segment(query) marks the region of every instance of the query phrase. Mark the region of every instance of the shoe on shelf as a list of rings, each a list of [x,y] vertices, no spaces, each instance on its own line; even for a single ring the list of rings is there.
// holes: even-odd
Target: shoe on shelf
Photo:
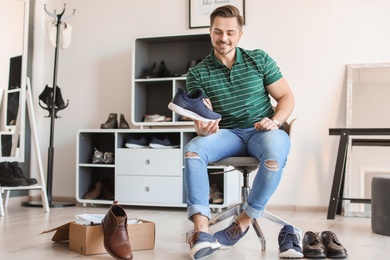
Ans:
[[[101,125],[101,129],[117,129],[118,127],[117,114],[115,113],[110,113],[108,118],[106,122],[102,124]]]
[[[190,255],[192,259],[199,259],[203,257],[207,256],[213,253],[220,248],[220,244],[218,242],[215,237],[212,236],[212,235],[205,232],[199,231],[200,232],[196,232],[189,238],[188,243],[190,246]]]
[[[186,116],[180,116],[179,120],[182,121],[192,121],[192,119]]]
[[[164,139],[160,139],[156,137],[152,137],[152,138],[149,144],[149,147],[154,148],[166,149],[167,148],[179,148],[180,146],[180,145],[173,143],[168,137],[164,137]]]
[[[98,150],[96,149],[98,148],[93,148],[95,149],[92,159],[92,163],[95,164],[99,164],[104,163],[104,156],[103,152],[102,152]]]
[[[25,178],[19,178],[13,175],[10,168],[10,164],[7,162],[1,162],[0,165],[0,185],[3,186],[15,187],[20,186],[27,186],[28,184]]]
[[[198,58],[200,59],[194,60],[190,60],[187,64],[186,72],[180,76],[185,77],[186,77],[188,73],[188,70],[191,68],[195,67],[198,63],[202,61],[202,59]]]
[[[322,242],[326,249],[326,256],[329,258],[344,258],[348,257],[347,251],[342,245],[339,241],[335,233],[331,231],[325,231],[321,232],[321,238]]]
[[[166,119],[166,117],[162,115],[156,114],[150,115],[146,114],[144,118],[144,122],[164,122]]]
[[[220,192],[216,184],[215,183],[211,185],[210,188],[209,203],[214,204],[223,204],[223,196],[222,192]]]
[[[28,178],[24,175],[23,171],[20,167],[17,161],[9,163],[8,162],[8,166],[11,173],[14,177],[19,178],[25,179],[27,183],[27,185],[33,185],[38,183],[38,181],[34,178]]]
[[[194,93],[186,94],[183,89],[179,88],[177,92],[171,102],[169,103],[168,108],[173,111],[180,115],[185,116],[194,120],[199,120],[204,122],[208,122],[217,120],[221,118],[221,115],[210,110],[203,102],[203,98],[202,91],[198,88]]]
[[[279,249],[279,257],[282,258],[303,258],[303,255],[298,238],[294,231],[294,227],[290,225],[285,225],[281,230],[278,237]]]
[[[83,198],[89,200],[98,198],[101,195],[103,187],[103,183],[99,181],[95,184],[94,188],[86,193]]]
[[[86,193],[83,198],[91,200],[92,199],[96,199],[100,197],[105,200],[112,200],[114,199],[113,190],[113,184],[111,180],[105,179],[106,180],[96,182],[93,188]]]
[[[169,70],[166,65],[165,61],[163,59],[159,64],[156,62],[154,62],[152,66],[147,73],[146,78],[155,78],[166,77],[170,77],[172,76]]]
[[[222,230],[215,233],[214,236],[221,245],[220,249],[227,249],[234,245],[236,243],[248,232],[249,228],[249,227],[243,232],[240,227],[238,223],[234,220],[228,227]]]
[[[125,147],[130,148],[145,148],[149,147],[149,143],[148,139],[144,136],[139,137],[141,138],[136,138],[131,136],[129,138],[128,136],[126,143],[125,142]]]
[[[114,162],[113,152],[104,152],[103,158],[103,162],[106,164],[113,164]]]
[[[128,123],[125,119],[124,115],[122,114],[120,114],[119,127],[121,129],[130,129],[130,127]]]
[[[323,245],[319,236],[318,232],[307,231],[304,236],[302,241],[303,245],[303,253],[305,258],[326,258],[326,249],[324,245]]]

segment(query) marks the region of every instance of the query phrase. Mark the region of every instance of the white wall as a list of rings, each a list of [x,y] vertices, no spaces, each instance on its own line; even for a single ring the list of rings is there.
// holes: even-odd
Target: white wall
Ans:
[[[22,55],[23,51],[23,33],[24,3],[20,1],[8,1],[0,1],[0,30],[1,34],[0,63],[0,90],[2,94],[0,97],[0,104],[1,110],[0,119],[0,130],[5,132],[6,118],[6,109],[7,111],[6,103],[2,102],[7,93],[4,91],[8,90],[10,67],[10,58],[17,56]]]
[[[268,1],[246,0],[246,24],[241,46],[249,49],[262,48],[272,55],[278,63],[295,94],[296,106],[292,117],[299,118],[294,134],[291,154],[280,186],[270,203],[276,205],[328,206],[339,137],[328,136],[328,128],[345,126],[346,75],[345,65],[352,63],[388,62],[390,58],[390,36],[388,32],[390,2],[386,0],[278,0]],[[123,113],[130,122],[131,64],[133,42],[137,37],[207,33],[208,29],[188,29],[188,0],[148,0],[140,1],[118,0],[114,1],[102,0],[67,0],[67,13],[71,14],[73,8],[77,14],[67,21],[73,26],[72,43],[68,50],[60,52],[59,63],[58,85],[62,90],[63,97],[70,100],[70,105],[66,110],[58,112],[61,118],[56,120],[54,145],[55,150],[53,196],[75,197],[76,134],[79,129],[99,128],[111,112]],[[48,1],[36,0],[34,36],[33,91],[36,100],[46,84],[52,85],[54,50],[47,39],[44,23],[52,18],[43,11],[43,4],[47,1],[47,9],[62,12],[63,1],[54,0]],[[46,166],[50,119],[42,117],[48,113],[37,106],[36,112],[43,158]]]

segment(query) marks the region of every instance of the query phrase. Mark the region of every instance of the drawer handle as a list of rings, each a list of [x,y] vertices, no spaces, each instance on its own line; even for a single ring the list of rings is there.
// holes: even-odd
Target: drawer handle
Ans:
[[[150,191],[150,188],[149,187],[145,187],[145,191],[148,192]]]
[[[148,165],[150,164],[150,160],[146,159],[148,160],[145,160],[145,164]]]

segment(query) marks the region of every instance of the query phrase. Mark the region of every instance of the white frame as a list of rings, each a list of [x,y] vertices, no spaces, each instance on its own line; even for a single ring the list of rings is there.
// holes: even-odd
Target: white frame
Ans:
[[[390,63],[368,63],[366,64],[351,64],[347,65],[347,83],[346,96],[347,100],[346,105],[346,127],[349,128],[358,127],[353,124],[353,88],[354,70],[368,68],[366,69],[383,68],[390,68]],[[345,170],[345,179],[344,192],[343,197],[350,198],[352,195],[352,146],[352,139],[364,139],[368,136],[349,136],[348,148],[347,154]],[[366,212],[363,205],[357,207],[360,210],[354,210],[357,208],[351,206],[350,200],[345,200],[343,204],[343,215],[353,217],[370,217],[371,212]],[[359,169],[359,187],[357,187],[360,192],[359,194],[361,198],[364,198],[364,189],[363,189],[365,172],[370,171],[377,171],[383,173],[388,173],[389,171],[386,167],[378,168],[369,167],[362,165]],[[379,138],[382,139],[389,139],[389,136],[379,135],[381,136],[371,136],[368,138],[373,139]]]
[[[351,64],[347,65],[347,90],[346,95],[347,93],[346,112],[346,127],[349,128],[354,127],[352,123],[353,117],[353,71],[354,69],[373,68],[390,68],[390,63],[368,63],[366,64]]]
[[[242,17],[244,18],[244,25],[245,23],[245,0],[227,0],[220,4],[216,4],[214,0],[189,0],[189,29],[200,28],[208,28],[210,24],[210,15],[212,11],[218,7],[229,4],[234,6],[238,8]]]
[[[13,142],[12,146],[11,155],[6,157],[0,156],[0,162],[5,161],[13,161],[24,162],[25,150],[25,126],[26,100],[27,68],[28,46],[29,22],[30,0],[14,0],[16,1],[24,3],[24,17],[23,26],[24,30],[23,34],[22,55],[21,81],[21,85],[19,99],[19,108],[17,118],[19,118],[18,127],[8,127],[9,132],[5,133],[0,133],[1,134],[13,134],[12,142]],[[7,90],[4,94],[6,99],[8,95],[8,92],[11,92],[15,90]],[[19,147],[18,145],[17,149],[15,143],[19,142]],[[5,114],[5,119],[7,116]],[[7,105],[7,102],[4,103]]]

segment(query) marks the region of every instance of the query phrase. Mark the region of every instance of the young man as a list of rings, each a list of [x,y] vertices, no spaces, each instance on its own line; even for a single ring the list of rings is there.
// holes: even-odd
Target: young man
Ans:
[[[201,89],[205,98],[204,103],[215,112],[221,115],[221,119],[206,123],[199,121],[195,121],[195,129],[198,135],[187,146],[185,150],[185,184],[187,199],[188,217],[194,224],[194,234],[189,240],[191,258],[198,259],[210,254],[221,247],[229,247],[233,245],[246,234],[253,218],[259,218],[262,214],[269,199],[276,189],[280,181],[290,148],[289,138],[285,131],[279,129],[290,115],[294,107],[294,96],[275,62],[268,54],[261,50],[246,50],[236,46],[242,36],[243,19],[237,8],[227,4],[214,10],[210,17],[210,34],[213,48],[210,54],[195,67],[189,70],[186,84],[187,92],[192,93],[197,89]],[[229,227],[212,235],[208,233],[208,222],[211,217],[209,205],[209,182],[207,168],[208,163],[232,156],[248,156],[255,156],[260,162],[259,168],[253,183],[251,192],[244,206],[243,211]],[[277,103],[274,110],[271,104],[271,96]]]

